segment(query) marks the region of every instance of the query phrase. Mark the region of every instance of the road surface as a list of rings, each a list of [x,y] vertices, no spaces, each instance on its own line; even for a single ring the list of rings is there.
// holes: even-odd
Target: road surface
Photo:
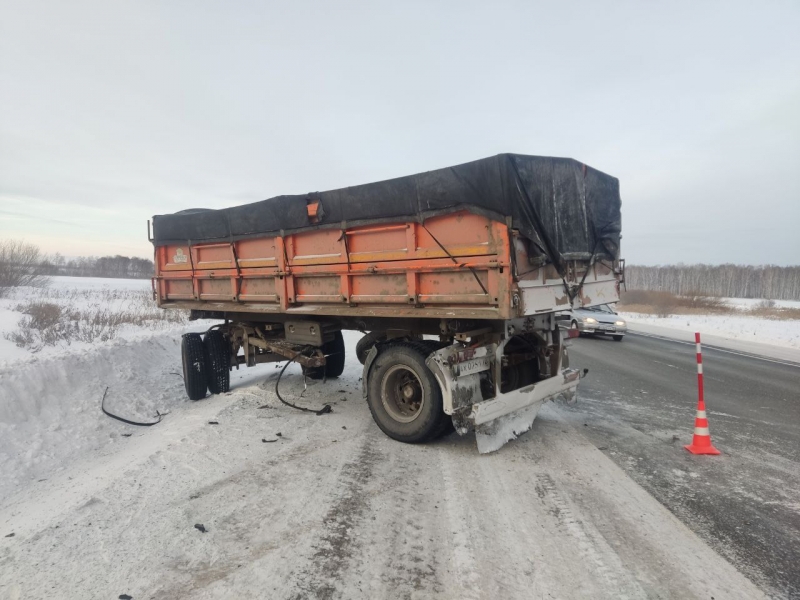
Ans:
[[[273,391],[277,372],[272,365],[235,372],[233,392],[194,403],[184,402],[155,427],[134,430],[118,425],[132,435],[100,448],[61,470],[22,486],[0,502],[0,598],[117,598],[124,593],[138,599],[265,598],[377,599],[615,598],[761,598],[769,587],[750,570],[758,565],[733,555],[731,563],[720,555],[726,549],[713,535],[702,537],[710,513],[698,511],[696,517],[658,498],[662,480],[687,495],[680,479],[707,481],[708,465],[728,465],[736,472],[759,452],[752,444],[746,457],[728,452],[738,439],[712,420],[712,433],[727,455],[715,463],[695,461],[658,436],[672,436],[672,422],[651,427],[649,415],[663,419],[663,406],[641,410],[644,434],[621,417],[647,395],[681,378],[670,374],[639,387],[597,368],[584,401],[573,407],[546,404],[532,430],[492,455],[478,455],[473,438],[452,435],[434,444],[408,446],[386,439],[373,423],[361,395],[360,366],[351,358],[341,379],[311,384],[301,399],[302,378],[293,365],[281,385],[285,396],[311,407],[331,402],[334,412],[322,416],[294,411],[278,403]],[[176,361],[136,383],[155,394],[183,394]],[[692,411],[679,405],[680,387],[673,398],[676,434],[691,426]],[[592,339],[578,341],[574,360],[598,361]],[[606,350],[638,361],[634,338]],[[641,477],[638,462],[651,464]],[[784,457],[786,471],[797,464]],[[614,430],[632,440],[614,439]],[[619,456],[632,451],[632,462]],[[347,336],[350,349],[357,337]]]
[[[630,335],[618,344],[609,338],[580,338],[572,343],[571,364],[590,368],[590,375],[583,380],[579,404],[564,409],[571,424],[582,427],[585,435],[621,468],[762,589],[774,597],[800,598],[800,397],[800,365],[743,356],[738,353],[705,347],[703,352],[706,401],[713,444],[724,453],[718,457],[690,455],[682,446],[691,442],[697,395],[695,345],[638,335]]]

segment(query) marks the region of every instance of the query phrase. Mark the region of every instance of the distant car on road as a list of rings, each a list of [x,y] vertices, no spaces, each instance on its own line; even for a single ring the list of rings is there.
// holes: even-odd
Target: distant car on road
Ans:
[[[625,320],[619,317],[610,305],[602,305],[593,307],[577,309],[564,313],[558,317],[563,326],[578,331],[582,334],[595,335],[609,335],[616,341],[621,341],[627,332],[627,324]]]

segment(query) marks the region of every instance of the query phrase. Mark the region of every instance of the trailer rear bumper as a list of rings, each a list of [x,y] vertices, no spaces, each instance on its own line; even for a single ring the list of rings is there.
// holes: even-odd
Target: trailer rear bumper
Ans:
[[[475,429],[499,418],[532,406],[541,405],[544,401],[561,395],[570,396],[574,394],[580,379],[584,373],[576,369],[563,369],[560,361],[556,375],[505,393],[501,392],[499,385],[495,385],[493,397],[485,399],[481,383],[481,374],[485,371],[494,371],[494,382],[501,380],[499,366],[503,351],[502,345],[489,344],[475,348],[468,348],[458,345],[449,346],[431,354],[425,361],[437,380],[442,391],[444,412],[453,416],[459,430]]]
[[[471,413],[467,417],[474,427],[478,427],[506,415],[537,405],[541,405],[544,401],[555,398],[561,395],[569,396],[575,394],[582,372],[576,369],[566,369],[561,374],[522,388],[504,394],[500,393],[494,398],[473,404]]]

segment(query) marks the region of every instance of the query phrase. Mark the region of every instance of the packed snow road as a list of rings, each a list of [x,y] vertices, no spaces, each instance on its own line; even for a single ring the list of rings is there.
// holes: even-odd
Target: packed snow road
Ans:
[[[310,407],[331,403],[334,412],[319,416],[295,411],[279,403],[273,391],[277,371],[272,364],[233,373],[234,391],[195,403],[184,401],[175,344],[158,340],[141,349],[148,351],[146,379],[135,378],[135,365],[93,374],[93,385],[61,394],[99,403],[99,391],[108,384],[115,411],[126,412],[125,394],[135,396],[137,417],[154,406],[141,400],[148,391],[173,412],[155,427],[135,429],[86,410],[80,431],[87,442],[71,447],[58,427],[55,441],[44,434],[36,440],[54,466],[27,459],[15,472],[15,485],[0,502],[0,598],[33,598],[193,598],[760,598],[760,591],[596,447],[569,407],[547,404],[531,431],[494,454],[479,456],[473,438],[452,435],[434,444],[411,446],[389,440],[378,431],[361,396],[360,367],[351,353],[342,378],[311,384],[301,400],[302,378],[292,365],[280,384],[286,396]],[[18,402],[23,379],[2,401]],[[71,448],[68,461],[58,460],[59,447]],[[9,468],[21,457],[9,455]],[[347,336],[351,350],[357,336]]]

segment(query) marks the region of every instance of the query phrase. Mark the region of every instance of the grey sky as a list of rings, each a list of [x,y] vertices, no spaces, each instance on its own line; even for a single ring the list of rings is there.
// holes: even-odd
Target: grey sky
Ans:
[[[24,238],[67,255],[119,253],[152,256],[144,222],[152,215],[194,207],[223,207],[278,195],[329,189],[437,168],[503,152],[573,157],[619,178],[623,196],[623,253],[632,263],[710,262],[800,264],[800,2],[516,2],[46,2],[0,0],[0,237]]]

